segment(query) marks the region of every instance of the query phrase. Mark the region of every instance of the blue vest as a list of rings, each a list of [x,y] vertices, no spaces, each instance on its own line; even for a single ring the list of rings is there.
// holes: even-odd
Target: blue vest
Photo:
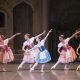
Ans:
[[[41,52],[45,50],[46,48],[44,46],[40,46],[39,48]]]

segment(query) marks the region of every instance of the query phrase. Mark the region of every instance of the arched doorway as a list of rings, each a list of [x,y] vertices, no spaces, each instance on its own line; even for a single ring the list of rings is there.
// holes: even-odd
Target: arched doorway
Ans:
[[[19,32],[23,33],[21,35],[21,36],[16,37],[14,40],[14,49],[21,49],[24,39],[24,34],[27,33],[31,34],[32,36],[33,32],[33,12],[32,7],[24,2],[23,2],[19,4],[13,8],[13,24],[14,28],[13,26],[14,30],[14,33]]]
[[[5,25],[5,16],[3,12],[0,12],[0,28],[3,28]]]
[[[3,34],[5,37],[7,33],[6,24],[6,13],[2,10],[0,10],[0,34]]]

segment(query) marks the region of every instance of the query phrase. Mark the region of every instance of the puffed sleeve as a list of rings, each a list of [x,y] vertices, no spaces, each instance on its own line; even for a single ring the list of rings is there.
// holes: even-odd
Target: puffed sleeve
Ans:
[[[61,48],[62,46],[62,44],[60,42],[58,45],[58,48]]]
[[[36,37],[32,37],[30,40],[31,43],[33,43],[33,42],[35,38]]]
[[[65,41],[69,42],[70,38],[66,38],[68,39],[65,39]]]
[[[7,45],[9,41],[8,37],[7,39],[4,40],[4,45]]]

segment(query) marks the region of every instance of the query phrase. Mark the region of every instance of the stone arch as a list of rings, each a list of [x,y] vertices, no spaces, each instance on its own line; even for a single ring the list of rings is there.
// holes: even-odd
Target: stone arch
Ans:
[[[18,0],[20,1],[16,2],[15,3],[13,6],[13,8],[23,2],[27,4],[32,7],[33,10],[34,8],[34,7],[32,3],[27,0]]]
[[[24,37],[23,39],[24,34],[28,33],[32,35],[33,35],[33,10],[31,6],[23,1],[24,2],[22,2],[14,7],[13,10],[13,27],[14,25],[13,30],[14,35],[16,32],[20,32],[23,34],[19,37],[16,37],[14,40],[14,48],[17,49],[21,49],[23,41],[24,41]],[[18,46],[17,47],[17,45],[18,45]]]
[[[3,12],[0,12],[0,28],[3,28],[5,25],[5,16]]]
[[[6,27],[7,25],[7,15],[5,11],[0,9],[0,13],[3,15],[4,19],[4,26],[1,27]]]

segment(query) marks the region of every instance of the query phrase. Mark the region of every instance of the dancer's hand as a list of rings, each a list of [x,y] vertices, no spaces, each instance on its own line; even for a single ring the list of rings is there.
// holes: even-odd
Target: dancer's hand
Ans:
[[[21,33],[16,33],[16,35],[21,35]]]
[[[48,32],[51,33],[53,29],[52,29]]]
[[[79,34],[80,32],[80,31],[78,31],[74,34]]]
[[[46,30],[44,30],[43,33],[44,35],[46,32]]]

